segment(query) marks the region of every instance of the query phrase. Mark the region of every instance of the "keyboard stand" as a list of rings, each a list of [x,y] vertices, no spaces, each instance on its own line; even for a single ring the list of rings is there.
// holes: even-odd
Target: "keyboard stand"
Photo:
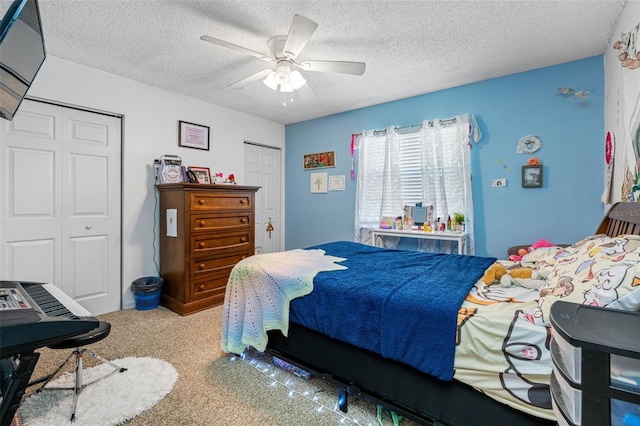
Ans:
[[[0,393],[2,396],[2,400],[0,404],[0,426],[10,426],[11,423],[23,397],[27,386],[38,361],[40,354],[32,351],[31,352],[23,353],[15,357],[0,359]]]

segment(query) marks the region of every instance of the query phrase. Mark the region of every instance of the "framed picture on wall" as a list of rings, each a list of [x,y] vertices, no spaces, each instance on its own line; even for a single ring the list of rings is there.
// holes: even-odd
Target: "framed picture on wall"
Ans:
[[[522,187],[529,188],[542,187],[543,181],[542,165],[526,165],[522,167]]]
[[[327,177],[328,174],[326,172],[322,173],[311,173],[310,178],[310,193],[327,193],[327,184],[328,186]]]
[[[206,167],[200,167],[192,166],[188,169],[194,173],[198,181],[198,183],[203,184],[210,184],[212,183],[211,178],[210,169]]]
[[[209,127],[183,121],[179,121],[179,146],[197,149],[209,150]]]
[[[335,167],[335,151],[329,151],[327,152],[318,153],[310,154],[305,154],[303,157],[303,166],[304,170],[307,170],[320,168]]]

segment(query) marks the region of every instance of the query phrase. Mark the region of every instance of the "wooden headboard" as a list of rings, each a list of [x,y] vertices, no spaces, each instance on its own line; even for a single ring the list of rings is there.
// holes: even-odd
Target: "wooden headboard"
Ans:
[[[613,205],[600,224],[595,234],[605,234],[614,237],[623,234],[627,234],[640,235],[640,202],[619,202]]]

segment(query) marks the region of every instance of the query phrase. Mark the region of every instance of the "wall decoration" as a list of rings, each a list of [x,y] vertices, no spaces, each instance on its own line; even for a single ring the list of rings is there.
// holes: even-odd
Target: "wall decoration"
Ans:
[[[621,62],[621,66],[630,69],[636,69],[640,68],[640,53],[639,49],[640,45],[638,43],[640,35],[640,22],[632,30],[627,33],[623,33],[620,40],[616,41],[613,45],[613,48],[620,51],[618,58]]]
[[[194,173],[197,179],[200,184],[211,184],[212,182],[211,178],[210,169],[206,167],[200,167],[192,166],[188,169]]]
[[[509,173],[512,173],[513,169],[509,166],[505,162],[504,158],[500,158],[499,157],[498,162],[503,166],[501,167]]]
[[[197,149],[209,150],[209,127],[183,121],[179,121],[179,146]]]
[[[540,139],[536,136],[532,135],[527,135],[519,140],[517,145],[516,154],[531,154],[537,151],[541,148],[541,143]]]
[[[575,89],[566,87],[562,87],[557,89],[560,93],[562,95],[566,97],[573,97],[584,100],[585,99],[590,95],[590,91],[582,91],[584,90],[576,91]]]
[[[605,139],[605,159],[606,169],[604,183],[604,189],[601,198],[601,202],[607,204],[611,202],[611,189],[612,183],[613,169],[614,151],[615,149],[614,142],[615,144],[614,135],[612,132],[607,132]]]
[[[531,188],[542,187],[543,180],[542,169],[542,165],[523,165],[522,168],[522,188]]]
[[[329,177],[329,189],[330,191],[334,191],[345,190],[345,175],[334,175]]]
[[[329,151],[327,152],[317,153],[304,155],[303,160],[303,166],[305,170],[330,167],[335,167],[335,151]]]
[[[310,178],[310,193],[327,193],[327,175],[326,171],[321,173],[311,173]]]

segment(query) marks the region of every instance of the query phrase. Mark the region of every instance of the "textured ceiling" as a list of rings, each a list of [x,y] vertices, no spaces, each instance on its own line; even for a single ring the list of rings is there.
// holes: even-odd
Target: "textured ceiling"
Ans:
[[[593,1],[539,1],[513,0],[491,1],[292,1],[62,0],[39,0],[48,54],[154,86],[281,123],[288,124],[529,70],[603,54],[610,45],[616,20],[624,4],[623,0]],[[202,41],[199,37],[206,34],[268,55],[267,40],[274,35],[286,35],[295,13],[317,22],[318,28],[298,59],[303,60],[337,60],[365,62],[367,66],[363,76],[308,72],[303,73],[316,95],[310,99],[294,98],[293,104],[282,94],[271,90],[259,81],[241,89],[233,89],[226,86],[270,66],[267,62],[233,50]],[[4,12],[10,1],[0,0],[0,11]]]

